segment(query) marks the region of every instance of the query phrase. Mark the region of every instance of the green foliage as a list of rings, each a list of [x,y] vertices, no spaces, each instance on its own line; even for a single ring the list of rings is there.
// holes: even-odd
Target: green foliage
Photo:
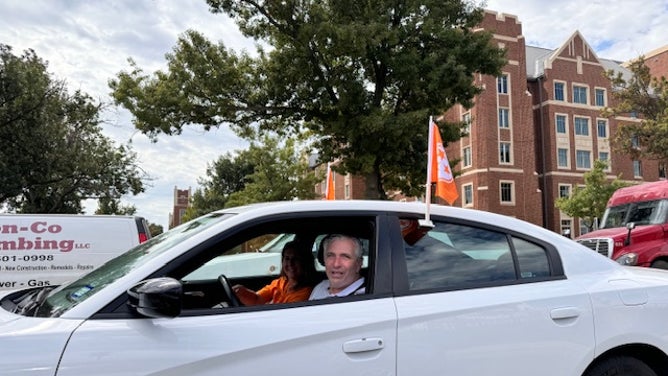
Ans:
[[[212,211],[224,208],[259,202],[292,200],[299,199],[316,199],[314,187],[324,178],[316,174],[308,165],[308,150],[302,150],[294,137],[280,143],[276,137],[265,136],[258,142],[253,142],[247,150],[240,151],[235,154],[228,153],[221,157],[211,166],[207,167],[207,177],[198,181],[202,187],[194,192],[191,203],[183,218],[184,222]]]
[[[613,143],[617,149],[635,159],[645,158],[659,160],[668,160],[668,82],[665,77],[652,77],[642,57],[630,64],[629,68],[633,74],[631,78],[626,80],[619,74],[608,73],[608,77],[612,79],[614,89],[613,96],[617,103],[615,107],[606,109],[606,114],[610,116],[627,116],[631,113],[635,113],[642,121],[635,122],[627,121],[621,124],[614,136]]]
[[[151,237],[154,237],[158,235],[163,233],[164,231],[162,226],[157,224],[151,223],[149,223],[149,231],[151,235]]]
[[[14,56],[10,47],[0,44],[0,201],[8,210],[27,213],[82,213],[82,200],[93,197],[108,197],[111,188],[121,195],[128,193],[138,194],[144,190],[135,154],[125,146],[116,147],[111,140],[102,135],[99,117],[100,107],[87,95],[78,91],[70,95],[63,82],[53,80],[47,71],[47,65],[30,49],[21,56]]]
[[[556,207],[568,215],[574,217],[583,219],[585,224],[591,230],[596,218],[600,221],[605,211],[608,200],[616,190],[627,185],[617,177],[612,181],[608,181],[605,172],[607,165],[605,161],[596,160],[593,169],[584,174],[585,187],[575,187],[570,197],[560,197],[555,202]]]
[[[207,0],[211,10],[232,16],[244,34],[272,47],[266,51],[260,47],[256,56],[230,51],[222,44],[214,44],[195,31],[187,31],[167,57],[168,69],[148,76],[132,61],[130,71],[121,73],[109,83],[116,103],[131,111],[136,128],[152,136],[162,133],[178,134],[184,126],[195,123],[210,127],[226,123],[242,136],[248,136],[254,127],[287,136],[307,129],[317,138],[316,148],[322,162],[338,160],[337,172],[367,176],[367,198],[385,198],[385,191],[397,189],[408,195],[422,194],[426,175],[426,157],[429,115],[441,115],[457,102],[468,107],[481,89],[472,83],[474,73],[497,75],[505,64],[504,51],[490,43],[491,34],[474,30],[482,19],[482,10],[471,6],[469,2],[452,0],[292,1]],[[460,124],[440,124],[444,142],[458,139],[461,134]]]
[[[200,178],[198,182],[202,188],[196,189],[192,196],[190,205],[182,219],[182,223],[210,212],[224,208],[231,194],[243,190],[248,180],[247,176],[253,173],[255,167],[254,163],[250,158],[249,151],[241,151],[237,153],[227,153],[221,157],[211,165],[207,167],[206,178]]]
[[[309,168],[308,159],[309,153],[300,151],[294,138],[287,139],[281,146],[277,139],[265,136],[260,144],[252,142],[247,154],[254,166],[254,172],[246,176],[247,182],[244,188],[230,195],[226,206],[231,207],[260,202],[293,200],[297,199],[316,199],[315,185],[322,181],[323,176],[317,176],[313,170]]]
[[[134,215],[138,209],[133,205],[122,205],[119,199],[109,196],[104,197],[100,197],[98,201],[98,207],[95,212],[95,214],[122,215]]]

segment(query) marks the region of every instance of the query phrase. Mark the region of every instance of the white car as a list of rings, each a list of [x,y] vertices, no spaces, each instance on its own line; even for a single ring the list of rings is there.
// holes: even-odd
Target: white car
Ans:
[[[597,375],[638,376],[665,375],[668,369],[668,271],[646,268],[624,267],[562,236],[513,218],[479,211],[431,205],[429,221],[424,221],[426,207],[422,204],[375,201],[322,201],[259,204],[214,212],[180,226],[130,250],[70,284],[9,292],[0,300],[0,375],[263,375],[544,375]],[[255,251],[282,234],[290,234],[318,250],[322,234],[343,233],[361,238],[367,245],[366,294],[312,301],[248,307],[240,306],[228,286],[238,283],[258,289],[278,274],[217,276],[215,271],[194,275],[213,260]]]

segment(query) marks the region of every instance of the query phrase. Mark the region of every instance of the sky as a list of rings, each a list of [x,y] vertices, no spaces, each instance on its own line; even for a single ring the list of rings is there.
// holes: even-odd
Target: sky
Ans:
[[[189,29],[197,30],[213,41],[223,43],[229,50],[254,52],[254,42],[243,37],[234,23],[224,15],[210,13],[205,0],[0,0],[0,43],[12,46],[14,54],[19,55],[26,49],[33,49],[39,57],[48,62],[48,69],[54,78],[65,81],[71,91],[78,89],[105,103],[110,103],[108,81],[130,67],[126,59],[131,58],[147,73],[165,69],[165,54],[171,51],[180,35]],[[596,0],[587,2],[579,0],[487,0],[485,8],[517,16],[522,26],[527,45],[553,49],[559,48],[574,32],[579,31],[601,58],[626,61],[668,44],[668,0]],[[224,126],[207,132],[198,127],[187,127],[182,135],[172,136],[160,135],[155,143],[133,128],[131,115],[124,109],[111,106],[103,113],[103,133],[120,144],[129,143],[138,156],[139,166],[149,175],[145,194],[121,197],[122,203],[134,205],[138,215],[144,216],[149,222],[168,227],[169,214],[172,210],[174,188],[195,190],[199,187],[198,180],[206,176],[206,168],[225,153],[246,148],[248,143],[237,137]],[[86,206],[88,213],[95,210],[96,204],[88,202]]]

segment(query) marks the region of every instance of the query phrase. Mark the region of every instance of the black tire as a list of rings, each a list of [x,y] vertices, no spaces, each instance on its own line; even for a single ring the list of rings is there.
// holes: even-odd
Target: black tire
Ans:
[[[668,261],[664,260],[655,260],[651,265],[652,268],[667,269],[668,269]]]
[[[646,364],[640,360],[629,356],[619,356],[606,359],[598,363],[587,372],[586,371],[585,376],[657,376],[657,374]]]

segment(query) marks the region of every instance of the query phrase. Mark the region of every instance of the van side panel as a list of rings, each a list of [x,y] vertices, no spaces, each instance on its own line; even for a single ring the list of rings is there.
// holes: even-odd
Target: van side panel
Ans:
[[[29,215],[9,214],[0,216],[0,290],[17,289],[61,284],[90,271],[110,259],[139,244],[139,231],[135,217],[129,216],[83,215]]]

